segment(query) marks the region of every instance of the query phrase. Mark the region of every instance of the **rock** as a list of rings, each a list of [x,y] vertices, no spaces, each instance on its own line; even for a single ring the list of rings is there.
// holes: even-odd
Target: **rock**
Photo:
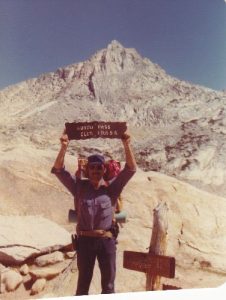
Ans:
[[[76,255],[74,251],[70,251],[65,253],[65,257],[68,258],[73,259],[75,256]]]
[[[56,295],[53,293],[48,293],[46,294],[42,294],[40,297],[40,299],[44,299],[43,298],[45,299],[50,298],[56,298]]]
[[[62,296],[62,288],[63,286],[64,295],[73,295],[75,294],[76,284],[78,276],[77,265],[76,260],[73,260],[68,263],[67,267],[63,270],[61,274],[55,278],[51,280],[51,288],[50,286],[46,287],[45,294],[46,298],[48,298],[47,294],[51,293],[55,296],[53,297],[58,297]]]
[[[32,276],[28,273],[28,274],[23,277],[23,282],[26,283],[33,281],[31,282],[34,283],[34,280]]]
[[[49,220],[39,216],[0,216],[0,226],[1,230],[0,235],[0,261],[8,265],[11,264],[17,264],[21,263],[27,259],[31,257],[43,254],[52,252],[60,249],[71,244],[71,237],[69,233],[64,229],[55,223]]]
[[[36,279],[41,278],[51,279],[55,277],[61,273],[67,266],[69,264],[62,262],[64,263],[59,263],[59,264],[48,267],[44,267],[35,269],[29,271],[29,273],[32,277]]]
[[[0,273],[3,272],[7,269],[8,269],[8,268],[4,266],[4,265],[0,263]]]
[[[20,267],[20,271],[21,275],[27,275],[29,272],[29,268],[27,264],[25,264]]]
[[[24,276],[23,279],[23,283],[26,290],[30,290],[33,284],[35,279],[29,274],[28,274]]]
[[[48,254],[37,257],[34,262],[39,266],[43,266],[55,264],[64,260],[64,254],[62,253],[63,252],[58,251]]]
[[[1,283],[6,287],[2,287],[4,288],[2,289],[8,292],[15,291],[18,286],[23,282],[23,277],[17,272],[13,270],[9,270],[4,272],[1,274]]]
[[[47,282],[45,278],[40,278],[39,280],[38,278],[32,286],[31,291],[31,295],[34,295],[39,293],[44,290],[45,286],[46,286],[46,282]]]

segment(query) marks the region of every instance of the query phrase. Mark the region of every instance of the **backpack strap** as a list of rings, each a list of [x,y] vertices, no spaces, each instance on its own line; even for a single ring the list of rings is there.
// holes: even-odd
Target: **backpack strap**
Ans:
[[[115,217],[116,213],[116,207],[118,200],[118,198],[116,204],[113,208],[112,206],[113,215],[112,220],[112,224],[115,225],[118,223],[116,219],[116,215]],[[110,184],[110,182],[108,181],[105,181],[106,183],[107,188]],[[112,198],[111,201],[112,203]]]
[[[84,184],[81,179],[80,181],[80,185],[79,183],[78,185],[75,198],[75,206],[77,207],[75,207],[77,215],[77,220],[76,231],[78,235],[79,230],[79,226],[81,215],[81,200],[83,196],[85,191],[84,188]]]

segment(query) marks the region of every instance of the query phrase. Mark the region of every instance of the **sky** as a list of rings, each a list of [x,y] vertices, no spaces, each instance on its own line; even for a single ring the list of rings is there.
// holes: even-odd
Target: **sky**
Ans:
[[[86,60],[99,50],[105,48],[113,40],[118,40],[125,48],[134,48],[144,57],[159,65],[169,74],[182,80],[201,85],[217,90],[226,90],[226,1],[222,0],[0,0],[0,89],[27,79],[37,77],[41,74],[54,71],[61,67]]]

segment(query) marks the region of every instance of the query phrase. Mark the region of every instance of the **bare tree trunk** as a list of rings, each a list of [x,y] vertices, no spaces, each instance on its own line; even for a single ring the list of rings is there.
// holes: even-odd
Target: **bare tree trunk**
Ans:
[[[168,208],[166,203],[160,202],[154,210],[153,225],[153,227],[151,239],[149,251],[150,254],[161,255],[165,255],[166,251],[167,243],[166,239],[168,226],[167,215]],[[161,290],[161,277],[147,273],[146,278],[146,289],[147,291],[154,290]]]

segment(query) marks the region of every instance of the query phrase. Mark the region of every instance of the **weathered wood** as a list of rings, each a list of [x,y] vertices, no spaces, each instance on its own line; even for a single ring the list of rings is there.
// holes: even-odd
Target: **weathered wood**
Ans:
[[[168,227],[167,214],[168,209],[166,203],[160,202],[156,208],[154,210],[153,227],[149,251],[150,254],[161,255],[165,255],[166,251],[166,247],[167,245],[166,240]],[[147,291],[152,290],[160,290],[161,288],[161,282],[160,284],[161,277],[158,275],[152,275],[151,273],[147,273],[146,278],[146,289]]]
[[[176,286],[163,284],[163,286],[162,290],[176,290],[181,289],[183,288],[179,287]]]
[[[81,122],[65,123],[66,130],[69,140],[73,140],[74,139],[78,140],[82,139],[99,138],[97,137],[106,138],[121,138],[124,132],[126,131],[127,127],[126,122],[108,122],[95,121],[91,122]]]
[[[130,251],[124,251],[123,263],[123,267],[129,269],[151,274],[154,276],[155,275],[163,276],[169,278],[174,278],[175,274],[175,259],[176,258],[167,256],[155,255],[149,253],[145,253]]]
[[[153,227],[150,244],[149,251],[148,253],[144,253],[131,251],[124,251],[123,263],[123,267],[129,269],[138,271],[146,273],[146,291],[162,289],[161,288],[160,280],[162,276],[170,278],[175,278],[175,258],[173,257],[165,256],[166,250],[166,239],[168,226],[167,217],[167,213],[168,209],[166,203],[160,202],[154,210]]]

